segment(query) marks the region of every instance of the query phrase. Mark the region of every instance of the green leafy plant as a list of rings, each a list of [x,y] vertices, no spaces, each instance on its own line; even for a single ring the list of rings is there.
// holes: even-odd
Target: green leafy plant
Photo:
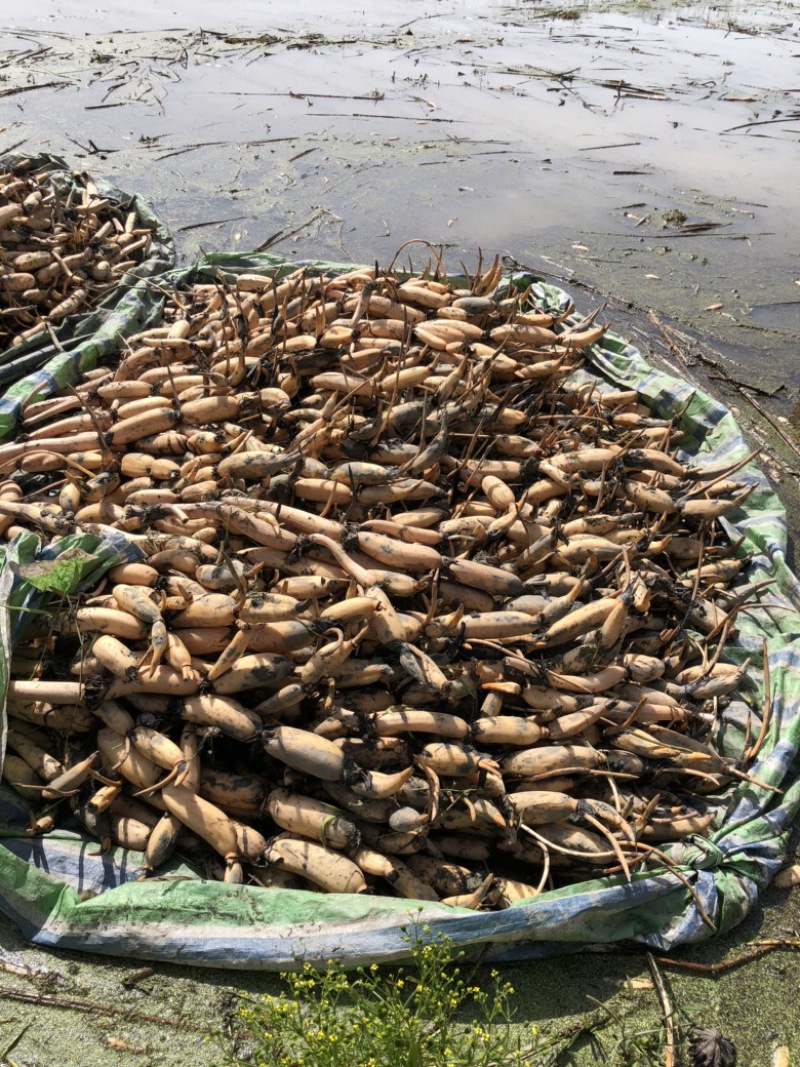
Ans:
[[[424,925],[411,940],[410,963],[390,971],[375,964],[348,972],[331,960],[322,972],[305,965],[300,972],[280,975],[285,989],[278,995],[245,1000],[237,1015],[248,1051],[243,1058],[229,1054],[225,1064],[263,1067],[491,1067],[531,1067],[538,1040],[538,1028],[513,1026],[510,1000],[515,990],[494,971],[483,985],[469,984],[460,967],[464,953],[453,954],[448,939],[423,940],[429,929]]]

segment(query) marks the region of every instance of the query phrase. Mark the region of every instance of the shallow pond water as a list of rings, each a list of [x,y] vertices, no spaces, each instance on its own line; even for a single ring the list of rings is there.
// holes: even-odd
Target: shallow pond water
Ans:
[[[412,0],[394,11],[375,1],[356,4],[237,1],[224,7],[187,1],[98,4],[35,0],[16,10],[0,37],[0,150],[49,151],[150,198],[172,227],[184,262],[205,250],[250,250],[282,238],[273,248],[288,256],[388,262],[403,242],[420,237],[443,249],[448,267],[499,251],[557,278],[573,279],[680,323],[734,359],[744,378],[757,366],[790,401],[800,388],[797,352],[800,227],[796,178],[800,137],[800,21],[797,4],[667,4],[590,1],[562,7],[531,0],[513,4],[479,0]]]

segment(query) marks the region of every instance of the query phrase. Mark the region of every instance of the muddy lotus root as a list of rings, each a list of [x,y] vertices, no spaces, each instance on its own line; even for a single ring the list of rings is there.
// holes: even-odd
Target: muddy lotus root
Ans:
[[[45,543],[72,532],[122,531],[141,549],[141,560],[119,565],[95,588],[32,627],[10,666],[7,782],[38,805],[30,833],[42,833],[74,814],[107,849],[113,842],[142,851],[144,872],[157,872],[177,847],[210,876],[270,888],[389,894],[474,908],[497,908],[600,873],[631,874],[669,864],[660,844],[710,830],[726,784],[747,778],[765,732],[753,729],[740,753],[721,755],[711,740],[730,695],[747,691],[749,666],[730,663],[725,650],[746,597],[731,590],[748,561],[724,536],[718,520],[743,503],[751,489],[737,478],[738,465],[691,464],[678,458],[681,435],[676,420],[655,417],[633,390],[611,390],[572,375],[606,327],[537,305],[531,293],[503,282],[498,262],[459,284],[431,270],[414,276],[362,269],[331,277],[300,269],[281,277],[247,274],[184,285],[168,296],[163,323],[134,337],[115,368],[93,371],[77,392],[27,404],[23,441],[0,446],[0,529],[5,537],[33,529]]]
[[[124,275],[146,257],[152,238],[151,228],[141,226],[135,212],[125,212],[115,200],[101,194],[88,175],[69,175],[50,169],[34,169],[32,160],[23,160],[0,167],[0,351],[47,331],[49,325],[56,328],[68,317],[93,308]]]

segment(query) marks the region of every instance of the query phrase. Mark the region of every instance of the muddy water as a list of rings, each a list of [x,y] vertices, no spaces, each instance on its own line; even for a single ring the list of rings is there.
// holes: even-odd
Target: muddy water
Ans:
[[[773,401],[779,411],[791,406],[800,387],[797,347],[800,332],[798,152],[800,137],[800,24],[797,5],[583,3],[568,7],[470,0],[350,5],[314,2],[155,3],[87,5],[36,0],[20,6],[0,41],[0,149],[46,150],[148,196],[170,222],[184,261],[204,250],[254,249],[282,233],[275,250],[289,256],[388,261],[405,241],[423,237],[442,248],[449,267],[500,251],[545,273],[582,282],[675,321],[734,361],[734,372],[743,382],[755,374],[767,391],[785,386]]]

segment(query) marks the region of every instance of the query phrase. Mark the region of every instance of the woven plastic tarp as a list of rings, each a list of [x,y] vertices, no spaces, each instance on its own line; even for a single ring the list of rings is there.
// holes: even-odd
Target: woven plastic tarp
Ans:
[[[151,230],[152,240],[146,257],[127,272],[97,305],[89,311],[66,317],[54,330],[55,340],[44,334],[0,352],[0,440],[13,435],[23,405],[44,398],[69,385],[75,385],[86,371],[91,370],[119,348],[122,339],[153,324],[159,317],[163,300],[156,286],[141,287],[141,280],[157,276],[170,268],[175,258],[171,235],[150,204],[139,195],[124,192],[109,183],[98,180],[94,183],[103,197],[118,204],[123,211],[136,213],[137,225]],[[3,166],[10,166],[25,161],[31,164],[30,173],[45,171],[65,195],[76,182],[64,160],[50,155],[28,156],[12,154],[3,157]]]
[[[771,578],[772,586],[752,593],[737,619],[737,635],[725,652],[732,663],[751,657],[755,665],[742,692],[725,710],[715,739],[721,750],[733,756],[742,751],[748,717],[755,737],[764,700],[759,670],[765,641],[769,660],[771,715],[765,742],[751,773],[775,792],[744,782],[725,797],[710,837],[692,837],[663,849],[694,890],[694,897],[668,868],[635,874],[630,885],[618,877],[597,879],[548,892],[499,912],[479,912],[385,897],[332,895],[207,882],[178,861],[160,877],[140,882],[140,855],[117,849],[99,855],[97,844],[65,830],[36,839],[24,835],[28,813],[19,797],[7,801],[0,859],[0,907],[38,944],[117,955],[245,969],[282,969],[336,958],[346,964],[396,961],[409,953],[405,925],[415,918],[465,951],[487,950],[487,959],[511,961],[633,941],[663,951],[726,931],[741,922],[785,859],[790,826],[800,804],[800,783],[793,765],[800,745],[800,586],[785,563],[786,527],[783,507],[760,471],[750,463],[736,477],[757,485],[745,504],[725,525],[751,559],[733,592],[741,593]],[[657,416],[675,418],[684,432],[682,460],[694,463],[734,462],[750,452],[730,411],[686,382],[656,371],[625,341],[607,333],[602,344],[589,349],[584,373],[613,388],[635,388]],[[5,619],[5,638],[12,643],[20,631],[20,608],[44,605],[45,594],[20,578],[9,551],[1,576],[17,621]],[[264,255],[255,257],[212,256],[192,270],[192,277],[244,270],[284,271],[298,267]],[[568,307],[568,294],[521,273],[508,280],[521,290],[534,281],[534,296],[551,307]],[[174,272],[158,280],[158,287],[188,278],[188,272]],[[114,551],[125,551],[121,541],[112,546],[102,566],[113,566]],[[77,574],[69,592],[86,576]]]

